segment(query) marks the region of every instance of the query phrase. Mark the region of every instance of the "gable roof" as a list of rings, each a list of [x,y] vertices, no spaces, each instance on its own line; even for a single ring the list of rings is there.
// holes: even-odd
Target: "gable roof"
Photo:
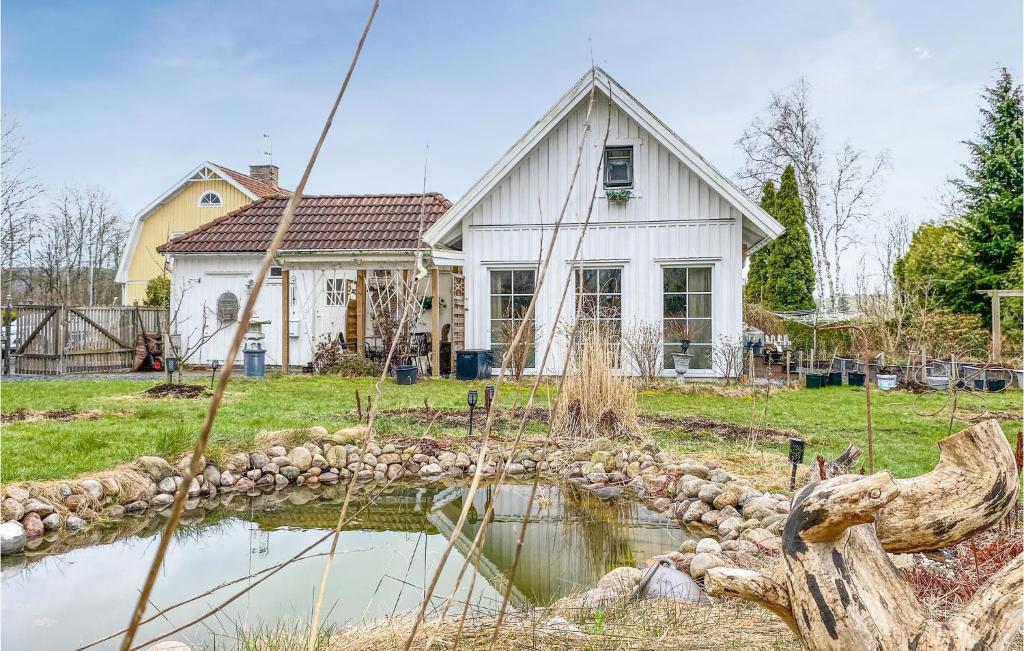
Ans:
[[[216,165],[212,163],[208,163],[211,167],[220,172],[223,177],[230,182],[234,181],[246,194],[255,195],[260,198],[268,198],[278,196],[291,196],[291,191],[264,180],[253,177],[236,171],[220,165]]]
[[[290,196],[290,191],[280,187],[213,163],[205,161],[192,170],[134,216],[128,242],[122,252],[114,282],[122,283],[128,281],[128,269],[140,237],[143,223],[147,217],[173,197],[190,182],[220,179],[230,184],[252,200],[277,196]]]
[[[643,105],[602,69],[595,66],[584,74],[571,90],[564,95],[454,204],[452,208],[424,234],[424,240],[433,246],[448,238],[474,206],[492,189],[552,130],[588,95],[593,84],[622,110],[670,151],[747,218],[755,228],[763,234],[766,242],[776,238],[785,231],[779,223]]]
[[[425,228],[431,225],[453,204],[439,193],[424,194],[303,196],[280,251],[393,250],[412,250],[421,245],[417,238],[422,211]],[[288,198],[271,198],[257,201],[212,221],[157,248],[160,253],[229,253],[266,251],[288,203]]]

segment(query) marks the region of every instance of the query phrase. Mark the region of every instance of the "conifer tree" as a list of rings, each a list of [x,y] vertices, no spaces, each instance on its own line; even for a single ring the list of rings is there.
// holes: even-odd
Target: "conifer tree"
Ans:
[[[957,225],[964,237],[975,286],[961,286],[948,297],[952,309],[976,312],[988,318],[987,301],[972,290],[995,288],[1019,288],[1021,280],[1014,267],[1021,249],[1022,236],[1024,184],[1024,150],[1022,143],[1023,122],[1021,85],[1017,84],[1007,69],[1003,68],[995,84],[984,91],[985,106],[980,109],[982,120],[977,141],[964,141],[970,150],[971,162],[964,165],[965,179],[954,181],[954,185],[962,194],[965,210]]]
[[[761,303],[764,299],[764,289],[767,277],[768,267],[768,260],[773,243],[769,243],[751,256],[746,285],[744,289],[744,295],[746,303]],[[775,187],[773,182],[769,180],[764,185],[760,206],[768,213],[774,215]]]
[[[814,296],[815,278],[809,234],[807,229],[804,205],[801,199],[794,169],[791,165],[786,167],[780,180],[780,187],[773,200],[774,210],[773,215],[786,230],[772,245],[768,260],[764,292],[765,301],[770,308],[777,310],[799,310],[815,308]]]

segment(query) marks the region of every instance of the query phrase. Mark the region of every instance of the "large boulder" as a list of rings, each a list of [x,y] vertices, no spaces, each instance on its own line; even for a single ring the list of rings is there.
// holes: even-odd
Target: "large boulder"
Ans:
[[[100,482],[94,479],[84,479],[80,484],[84,492],[90,497],[98,502],[103,500],[105,496],[104,488]]]
[[[44,517],[54,512],[54,507],[49,503],[37,498],[30,498],[23,503],[24,512],[37,514],[41,517]]]
[[[288,455],[291,465],[297,467],[300,471],[304,472],[312,466],[313,454],[305,447],[300,446],[292,449]]]
[[[596,587],[603,589],[611,589],[623,593],[629,592],[638,585],[644,574],[643,570],[632,567],[623,566],[615,568],[602,577],[598,582]]]
[[[717,554],[711,553],[698,553],[692,560],[690,564],[690,575],[695,579],[703,577],[708,570],[717,567],[726,567],[731,564],[724,558]]]
[[[24,517],[25,511],[22,503],[15,499],[10,497],[8,497],[3,499],[1,508],[4,521],[12,520],[19,521]]]
[[[0,525],[0,555],[16,554],[21,552],[24,548],[28,538],[24,528],[19,522],[9,521]]]
[[[35,538],[42,535],[45,530],[42,520],[38,514],[34,512],[31,512],[25,515],[21,523],[28,538]]]
[[[142,472],[155,482],[159,481],[174,474],[174,470],[170,463],[161,457],[151,456],[142,456],[137,459],[137,464]]]

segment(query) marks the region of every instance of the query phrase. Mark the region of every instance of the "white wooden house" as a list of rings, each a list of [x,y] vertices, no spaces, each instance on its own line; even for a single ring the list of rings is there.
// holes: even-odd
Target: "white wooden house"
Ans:
[[[554,223],[566,198],[581,138],[585,138],[581,167],[571,194],[550,268],[552,272],[539,294],[535,318],[536,348],[541,352],[547,337],[557,337],[545,372],[558,373],[566,358],[555,316],[566,274],[572,274],[574,290],[585,311],[599,305],[598,317],[624,329],[635,323],[686,324],[691,332],[692,376],[713,376],[712,346],[724,341],[738,342],[742,332],[742,270],[745,257],[781,234],[784,228],[600,68],[592,70],[563,96],[427,231],[423,239],[436,248],[457,251],[465,273],[466,345],[470,348],[497,348],[497,334],[508,316],[516,316],[533,291],[539,251],[551,241]],[[575,272],[571,267],[574,248],[592,199],[597,197]],[[587,131],[584,124],[593,83],[598,93]],[[679,351],[668,326],[666,352]],[[595,169],[604,163],[595,187]],[[605,147],[605,128],[611,124]]]
[[[499,331],[521,315],[535,287],[539,255],[553,239],[553,225],[568,197],[565,216],[534,318],[534,348],[540,352],[549,337],[556,337],[546,373],[559,373],[565,360],[564,325],[578,308],[571,299],[560,320],[555,317],[566,276],[581,310],[598,316],[608,327],[624,329],[643,321],[665,329],[665,368],[671,366],[670,352],[679,350],[676,325],[689,329],[693,359],[690,376],[716,376],[711,348],[723,342],[739,343],[742,333],[742,273],[745,257],[780,235],[784,228],[600,68],[588,72],[515,143],[454,205],[439,195],[431,195],[424,241],[431,249],[422,257],[437,306],[418,327],[433,333],[435,370],[442,338],[454,349],[500,349]],[[374,198],[312,197],[304,199],[278,259],[281,274],[266,282],[257,315],[268,320],[268,364],[307,364],[317,340],[348,331],[362,353],[372,328],[366,309],[366,283],[378,269],[415,271],[420,195],[382,195]],[[181,304],[179,321],[193,331],[212,315],[224,319],[220,304],[226,292],[241,303],[287,199],[258,201],[161,247],[162,253],[173,258],[172,298]],[[224,358],[230,328],[209,343],[193,363]],[[595,207],[574,269],[573,253],[592,199]],[[571,194],[568,189],[582,138],[582,161]],[[585,118],[592,86],[597,90],[588,130]],[[290,305],[288,319],[282,319],[282,299]],[[625,356],[620,365],[625,372],[634,371]],[[526,373],[537,373],[535,354]],[[288,321],[289,337],[283,337],[283,321]]]

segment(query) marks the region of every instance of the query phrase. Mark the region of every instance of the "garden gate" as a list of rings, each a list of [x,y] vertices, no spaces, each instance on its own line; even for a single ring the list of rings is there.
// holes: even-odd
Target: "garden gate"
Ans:
[[[136,341],[143,330],[150,335],[159,333],[167,326],[167,312],[161,308],[122,306],[104,306],[72,307],[61,305],[40,305],[33,304],[11,306],[16,315],[17,336],[13,343],[11,372],[33,375],[58,375],[68,373],[89,373],[127,371],[133,368]],[[6,336],[6,332],[0,330],[0,336]]]

